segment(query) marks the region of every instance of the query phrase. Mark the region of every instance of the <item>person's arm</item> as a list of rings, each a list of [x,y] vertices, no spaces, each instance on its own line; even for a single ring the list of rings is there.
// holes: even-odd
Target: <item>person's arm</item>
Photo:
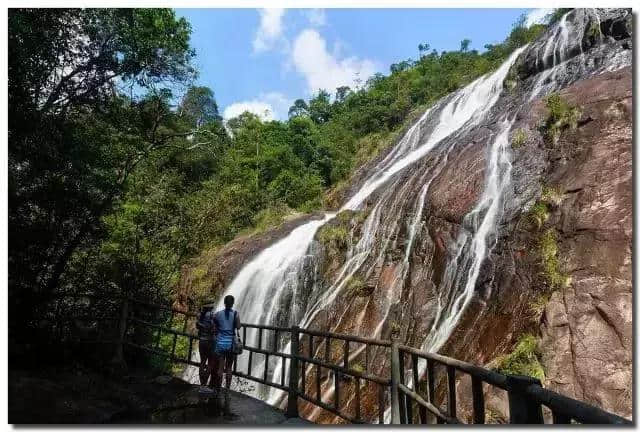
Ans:
[[[214,312],[212,310],[210,317],[211,333],[214,338],[216,337],[217,333],[217,327],[216,316]]]
[[[235,317],[235,327],[236,329],[240,329],[241,322],[240,321],[238,312],[236,310]]]

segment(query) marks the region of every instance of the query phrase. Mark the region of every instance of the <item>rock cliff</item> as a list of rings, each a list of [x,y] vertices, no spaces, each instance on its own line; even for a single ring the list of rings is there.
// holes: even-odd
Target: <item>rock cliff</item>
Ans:
[[[386,338],[397,335],[404,344],[437,351],[474,363],[498,368],[501,356],[510,354],[523,334],[531,334],[537,339],[545,386],[627,417],[631,416],[632,354],[632,271],[632,130],[631,15],[629,10],[577,10],[568,13],[518,56],[490,95],[497,95],[495,103],[435,143],[431,151],[394,173],[356,208],[343,211],[318,229],[303,262],[296,269],[295,294],[283,295],[282,306],[273,320],[286,325],[303,315],[311,328]],[[235,241],[208,263],[212,293],[217,296],[256,252],[281,234],[284,229]],[[474,92],[464,89],[440,101],[414,126],[415,141],[401,141],[366,167],[375,170],[404,150],[406,156],[440,132],[447,110],[459,110],[477,101],[465,99]],[[494,393],[487,400],[497,420],[505,416],[504,398]],[[376,175],[367,177],[361,170],[354,178],[347,197],[366,187]],[[548,95],[557,92],[557,110],[565,110],[569,119],[554,118]],[[308,406],[304,415],[316,421],[334,420]],[[384,355],[374,356],[370,367],[381,373],[387,366]],[[183,277],[182,293],[189,296],[189,269]]]

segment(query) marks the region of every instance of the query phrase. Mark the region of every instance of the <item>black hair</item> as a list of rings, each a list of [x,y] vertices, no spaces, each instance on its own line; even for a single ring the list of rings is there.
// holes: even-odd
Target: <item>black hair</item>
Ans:
[[[200,314],[200,318],[198,319],[202,320],[205,318],[205,314],[213,309],[214,308],[210,306],[206,306],[202,308]]]
[[[235,300],[233,296],[232,295],[228,295],[224,297],[225,313],[225,318],[228,319],[229,315],[229,311],[230,311],[233,305]]]

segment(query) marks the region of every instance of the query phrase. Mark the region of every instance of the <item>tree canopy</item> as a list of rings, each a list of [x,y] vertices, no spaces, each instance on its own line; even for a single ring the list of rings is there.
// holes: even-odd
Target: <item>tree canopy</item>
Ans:
[[[250,112],[222,122],[213,89],[195,85],[194,51],[190,45],[190,25],[168,9],[11,9],[9,13],[9,261],[10,326],[37,326],[38,307],[54,294],[70,290],[127,293],[142,297],[168,297],[177,283],[181,266],[204,250],[215,248],[241,233],[272,222],[293,211],[308,212],[325,207],[327,191],[339,188],[357,167],[390,142],[390,134],[402,126],[411,110],[429,105],[497,67],[513,50],[536,37],[544,26],[525,27],[521,19],[504,42],[486,46],[483,54],[469,48],[470,40],[463,40],[459,51],[438,52],[425,43],[418,45],[418,57],[391,65],[389,75],[376,74],[354,89],[343,87],[319,91],[308,100],[296,99],[284,121],[264,121]]]

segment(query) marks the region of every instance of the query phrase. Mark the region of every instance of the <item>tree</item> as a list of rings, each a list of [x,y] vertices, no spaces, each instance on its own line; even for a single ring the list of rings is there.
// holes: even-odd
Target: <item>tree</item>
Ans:
[[[218,111],[218,106],[212,90],[207,87],[199,87],[193,86],[188,89],[182,100],[179,110],[180,115],[184,118],[185,121],[195,128],[199,128],[210,122],[221,121],[222,119]]]
[[[335,102],[340,103],[344,102],[346,98],[352,91],[351,91],[350,87],[346,86],[341,86],[337,88],[336,87],[336,91]]]
[[[122,194],[129,175],[141,161],[188,133],[179,126],[168,105],[169,92],[158,88],[164,84],[186,83],[196,75],[190,63],[195,53],[189,46],[190,26],[184,19],[177,19],[173,11],[165,9],[12,9],[9,13],[9,216],[10,231],[9,282],[13,316],[25,319],[37,312],[36,306],[55,291],[73,253],[83,244],[89,244],[97,239],[101,226],[101,218]],[[149,96],[137,102],[122,95],[123,85],[150,91]]]
[[[330,100],[330,94],[325,90],[319,90],[316,96],[312,98],[309,102],[309,116],[315,123],[320,124],[328,121],[331,117],[332,108]]]
[[[465,52],[467,52],[469,47],[471,43],[471,40],[469,39],[463,39],[461,42],[460,47],[461,45],[460,51]]]
[[[419,58],[420,59],[428,52],[430,48],[430,44],[426,43],[422,43],[418,45],[419,55],[418,59]]]
[[[306,102],[302,99],[297,99],[294,103],[289,109],[288,114],[289,118],[309,115],[309,108]]]

